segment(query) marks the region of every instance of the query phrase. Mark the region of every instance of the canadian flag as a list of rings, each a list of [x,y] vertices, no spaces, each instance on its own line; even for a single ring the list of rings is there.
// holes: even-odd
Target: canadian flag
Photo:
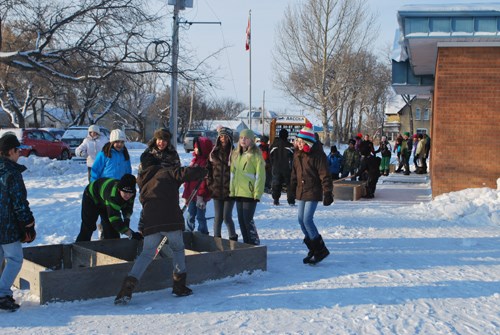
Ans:
[[[250,18],[249,16],[248,23],[246,30],[246,39],[245,48],[247,51],[250,50],[251,40],[251,23]]]

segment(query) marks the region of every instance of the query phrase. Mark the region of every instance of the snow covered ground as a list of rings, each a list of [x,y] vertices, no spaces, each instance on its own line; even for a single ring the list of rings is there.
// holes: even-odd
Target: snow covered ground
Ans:
[[[316,266],[301,264],[306,251],[296,217],[296,208],[285,205],[273,207],[271,196],[266,194],[258,205],[255,219],[262,243],[268,247],[268,270],[192,285],[194,296],[175,299],[168,290],[135,294],[129,306],[114,306],[113,297],[84,301],[52,303],[40,306],[37,297],[24,290],[15,290],[14,297],[22,306],[16,313],[1,313],[0,334],[399,334],[500,334],[500,191],[486,188],[465,190],[440,196],[431,201],[429,183],[426,177],[391,175],[380,179],[375,199],[355,201],[337,201],[330,207],[319,206],[314,219],[332,255]],[[19,160],[29,168],[24,174],[29,200],[36,219],[38,236],[35,245],[73,243],[80,225],[80,198],[87,181],[85,165],[74,161],[56,161],[32,157]],[[143,146],[129,144],[135,174]],[[137,200],[131,227],[136,228],[140,205]],[[192,159],[179,148],[184,166]],[[214,216],[210,202],[207,216]],[[116,282],[117,292],[122,283]]]

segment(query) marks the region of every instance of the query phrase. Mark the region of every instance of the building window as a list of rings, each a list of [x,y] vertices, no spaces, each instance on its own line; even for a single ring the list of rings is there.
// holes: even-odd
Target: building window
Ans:
[[[421,109],[417,107],[415,111],[415,120],[421,120]]]
[[[425,128],[417,128],[416,133],[419,134],[427,134],[427,129]]]
[[[430,118],[430,109],[428,108],[427,107],[424,111],[423,119],[428,121]]]

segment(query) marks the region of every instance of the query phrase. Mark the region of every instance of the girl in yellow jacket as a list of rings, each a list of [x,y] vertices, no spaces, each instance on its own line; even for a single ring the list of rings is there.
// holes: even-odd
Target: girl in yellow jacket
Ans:
[[[260,241],[253,218],[257,204],[263,194],[264,190],[266,176],[265,163],[260,150],[254,143],[255,136],[252,130],[246,129],[241,131],[237,147],[234,150],[231,157],[231,162],[230,197],[234,198],[235,200],[239,224],[244,243],[255,245],[259,245]]]

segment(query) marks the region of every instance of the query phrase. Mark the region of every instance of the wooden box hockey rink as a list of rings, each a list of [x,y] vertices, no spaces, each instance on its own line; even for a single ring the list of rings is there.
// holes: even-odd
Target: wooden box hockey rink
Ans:
[[[29,290],[40,297],[40,304],[55,301],[66,301],[116,296],[124,279],[130,270],[142,244],[134,240],[120,239],[118,240],[105,240],[33,247],[24,248],[24,260],[22,268],[14,283],[16,287]],[[185,232],[184,236],[188,284],[197,284],[209,280],[219,279],[241,273],[267,269],[267,248],[263,246],[254,246],[201,234]],[[158,290],[172,286],[172,275],[173,269],[172,260],[165,247],[162,252],[149,266],[135,291],[136,292]]]
[[[333,183],[333,190],[334,200],[346,200],[355,201],[360,200],[361,196],[365,195],[365,181],[349,181],[345,180],[343,181]]]

